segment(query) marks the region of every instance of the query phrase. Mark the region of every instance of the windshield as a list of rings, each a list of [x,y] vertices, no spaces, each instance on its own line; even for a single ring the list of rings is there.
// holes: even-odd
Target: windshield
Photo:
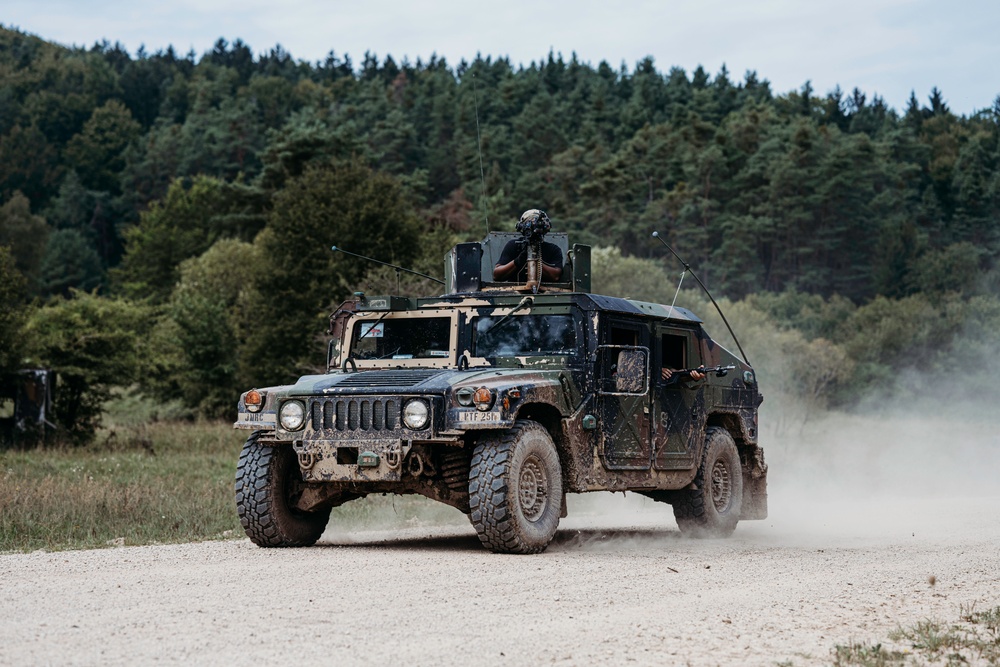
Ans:
[[[524,356],[529,355],[539,356],[570,355],[575,353],[577,345],[576,332],[572,315],[516,315],[501,323],[502,316],[474,318],[474,340],[475,356],[482,357]]]
[[[403,359],[446,358],[450,356],[450,330],[451,320],[445,316],[432,318],[385,318],[380,320],[356,321],[353,326],[351,356],[358,359]]]

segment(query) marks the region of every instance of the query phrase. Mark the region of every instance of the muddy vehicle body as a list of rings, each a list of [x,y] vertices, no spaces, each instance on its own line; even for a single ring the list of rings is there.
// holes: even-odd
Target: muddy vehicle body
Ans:
[[[355,296],[332,314],[327,373],[302,377],[293,385],[255,389],[241,395],[236,427],[252,431],[240,457],[236,485],[237,509],[248,536],[259,546],[300,546],[314,543],[324,530],[332,508],[371,493],[418,493],[466,512],[485,547],[497,552],[532,553],[545,549],[566,511],[565,493],[635,491],[671,505],[682,532],[697,536],[728,536],[739,520],[766,518],[766,466],[758,440],[757,409],[761,401],[753,368],[711,339],[696,316],[685,309],[591,294],[589,247],[577,245],[570,250],[565,235],[550,235],[567,252],[562,282],[544,285],[534,294],[522,285],[491,283],[491,269],[508,234],[494,233],[481,243],[459,244],[446,258],[447,294],[421,298]],[[676,370],[715,367],[697,382]],[[664,381],[664,367],[676,372]]]

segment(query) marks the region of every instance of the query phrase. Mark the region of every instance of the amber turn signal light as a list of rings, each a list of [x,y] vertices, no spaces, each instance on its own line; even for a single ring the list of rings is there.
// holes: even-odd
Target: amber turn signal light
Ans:
[[[494,399],[494,396],[491,390],[485,387],[480,387],[474,392],[473,401],[479,411],[486,411],[491,407]]]
[[[244,401],[247,410],[251,412],[257,412],[261,409],[263,402],[262,395],[256,389],[247,392]]]

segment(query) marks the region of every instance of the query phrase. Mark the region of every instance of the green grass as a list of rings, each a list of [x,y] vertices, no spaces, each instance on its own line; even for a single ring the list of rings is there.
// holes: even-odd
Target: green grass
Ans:
[[[978,613],[973,606],[960,608],[959,622],[948,624],[932,620],[925,620],[908,627],[902,627],[889,634],[888,639],[902,649],[896,650],[885,648],[881,644],[857,643],[836,646],[833,651],[835,667],[880,667],[937,664],[953,667],[961,665],[1000,665],[1000,606]]]
[[[853,642],[847,645],[837,645],[834,650],[834,667],[841,667],[856,666],[863,667],[894,667],[906,665],[906,657],[903,653],[886,649],[880,644],[874,644]]]
[[[142,424],[118,422],[100,433],[96,441],[86,448],[47,447],[31,450],[0,450],[0,552],[74,549],[245,537],[236,514],[233,488],[237,459],[247,433],[234,431],[229,423],[209,422],[158,421]],[[330,521],[344,530],[384,529],[432,524],[467,524],[467,519],[457,510],[418,496],[386,495],[356,500],[334,510]]]
[[[87,448],[51,447],[22,451],[0,451],[0,551],[54,550],[99,547],[111,544],[142,544],[210,539],[242,534],[233,505],[233,476],[243,438],[226,423],[158,423],[137,427],[119,427],[101,433],[97,441]]]

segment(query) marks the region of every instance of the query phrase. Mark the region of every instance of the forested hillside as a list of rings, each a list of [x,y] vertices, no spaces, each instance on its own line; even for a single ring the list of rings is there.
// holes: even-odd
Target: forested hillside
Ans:
[[[282,381],[319,359],[324,312],[356,287],[388,289],[395,277],[331,254],[331,244],[440,275],[441,255],[456,240],[479,239],[487,227],[510,229],[520,210],[540,206],[577,241],[609,248],[603,286],[639,295],[635,281],[610,279],[625,257],[655,281],[647,298],[671,299],[678,273],[648,236],[657,228],[717,294],[754,306],[776,329],[835,346],[842,372],[821,389],[839,401],[836,387],[883,382],[918,352],[926,363],[951,364],[974,320],[978,346],[995,343],[1000,232],[1000,101],[970,117],[953,115],[937,88],[898,111],[860,93],[813,91],[807,82],[798,92],[777,95],[758,73],[659,71],[650,59],[627,69],[556,56],[523,68],[489,56],[470,63],[410,62],[366,55],[359,64],[333,51],[323,63],[305,63],[278,47],[259,57],[248,45],[220,40],[209,54],[130,53],[113,44],[71,50],[13,30],[0,31],[0,372],[34,364],[56,367],[69,391],[60,392],[60,416],[71,414],[87,433],[113,387],[132,386],[208,415],[226,415],[240,386]],[[863,322],[877,316],[897,323],[904,311],[931,335],[904,328],[905,342],[887,337],[892,355],[861,363]],[[481,132],[485,187],[481,183],[477,130]]]

